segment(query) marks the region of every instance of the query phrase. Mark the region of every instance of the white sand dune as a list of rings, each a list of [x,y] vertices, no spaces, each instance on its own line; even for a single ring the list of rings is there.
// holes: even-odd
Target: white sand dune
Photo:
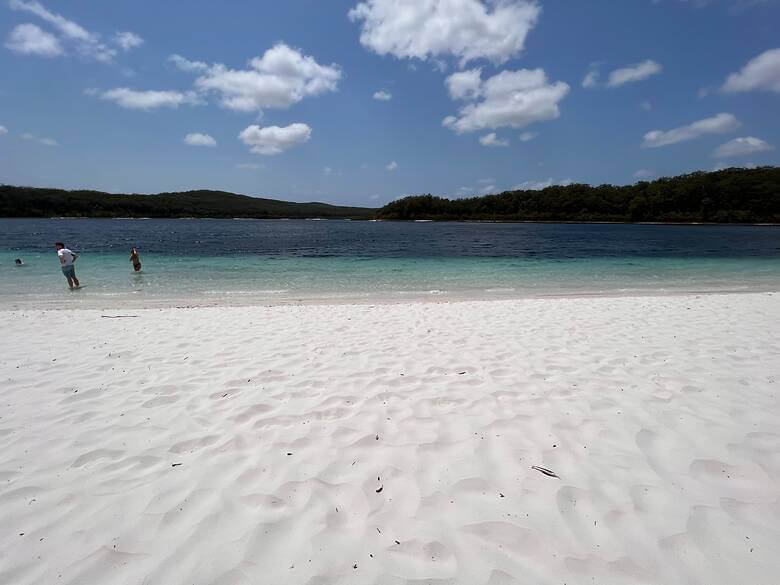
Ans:
[[[780,582],[780,296],[771,294],[629,298],[560,299],[367,306],[299,306],[113,311],[0,312],[0,583],[12,585],[479,584],[775,584]]]

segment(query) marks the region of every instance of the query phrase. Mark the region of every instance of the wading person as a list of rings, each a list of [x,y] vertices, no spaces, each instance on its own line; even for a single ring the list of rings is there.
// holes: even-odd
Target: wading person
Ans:
[[[63,274],[66,278],[69,286],[72,289],[80,286],[79,280],[76,277],[74,263],[78,256],[70,250],[61,242],[57,242],[55,245]]]
[[[133,266],[134,272],[140,272],[142,268],[139,254],[136,248],[132,247],[130,255],[130,260]]]

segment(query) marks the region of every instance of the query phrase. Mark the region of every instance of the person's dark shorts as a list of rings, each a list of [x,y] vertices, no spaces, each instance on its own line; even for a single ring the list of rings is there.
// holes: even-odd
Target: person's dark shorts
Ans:
[[[68,265],[70,266],[63,266],[62,268],[62,272],[66,278],[75,278],[75,269],[73,265]]]

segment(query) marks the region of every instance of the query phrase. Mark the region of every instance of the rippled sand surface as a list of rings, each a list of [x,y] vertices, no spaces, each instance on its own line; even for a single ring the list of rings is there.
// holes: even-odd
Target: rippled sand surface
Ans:
[[[780,573],[780,296],[771,294],[617,298],[545,299],[481,302],[366,305],[0,312],[0,583],[85,585],[402,584],[775,584]]]

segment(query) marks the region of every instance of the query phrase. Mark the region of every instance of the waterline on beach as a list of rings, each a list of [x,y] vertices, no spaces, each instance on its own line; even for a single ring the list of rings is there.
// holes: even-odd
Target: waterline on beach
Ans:
[[[681,292],[752,292],[780,290],[780,261],[773,259],[641,258],[604,258],[553,260],[506,258],[366,258],[356,257],[288,258],[247,256],[189,257],[148,254],[143,256],[143,272],[133,273],[125,255],[103,253],[83,255],[77,263],[77,272],[85,287],[74,295],[67,295],[55,258],[43,253],[28,253],[25,268],[11,268],[11,255],[0,254],[3,278],[0,284],[0,301],[14,305],[56,302],[82,304],[130,301],[141,304],[158,304],[162,301],[231,304],[251,302],[281,302],[293,300],[394,300],[436,298],[472,299],[603,294],[622,295],[650,293],[657,294]]]

